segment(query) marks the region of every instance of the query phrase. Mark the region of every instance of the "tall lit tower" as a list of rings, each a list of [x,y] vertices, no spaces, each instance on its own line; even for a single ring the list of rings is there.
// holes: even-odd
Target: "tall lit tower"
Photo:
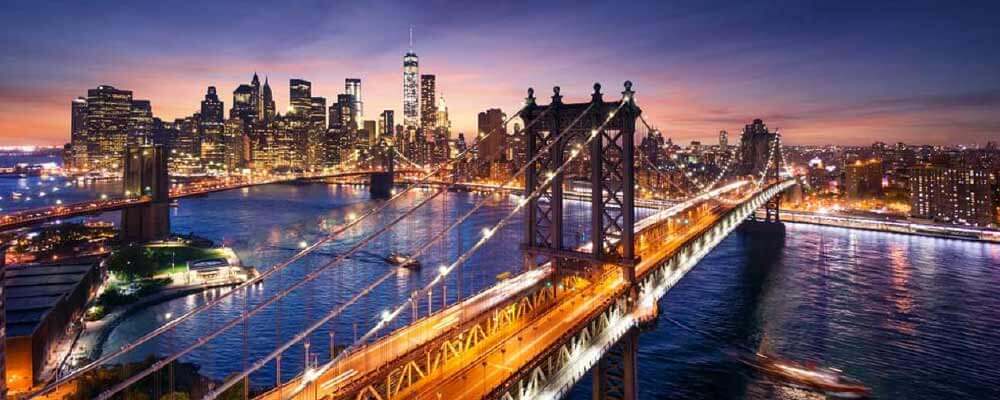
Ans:
[[[403,119],[405,127],[417,127],[419,123],[419,91],[418,87],[419,83],[418,62],[418,57],[413,51],[413,47],[412,26],[410,32],[409,51],[404,55],[403,70]]]
[[[436,113],[435,84],[436,79],[434,75],[428,74],[420,75],[420,95],[421,117],[421,128],[427,133],[433,131],[436,126],[436,121],[437,117]]]
[[[728,132],[725,130],[721,130],[719,134],[719,145],[724,151],[728,146]]]
[[[353,96],[353,101],[354,121],[363,121],[363,104],[361,90],[361,79],[357,78],[345,78],[345,93],[349,95]]]

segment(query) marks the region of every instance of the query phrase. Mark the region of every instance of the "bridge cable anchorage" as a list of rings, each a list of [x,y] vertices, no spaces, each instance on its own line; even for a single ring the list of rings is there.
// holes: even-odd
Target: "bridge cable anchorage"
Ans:
[[[422,294],[430,290],[439,283],[443,282],[450,273],[465,262],[493,237],[495,233],[507,225],[530,201],[538,198],[553,183],[554,177],[562,173],[582,152],[571,152],[569,157],[544,180],[532,193],[528,194],[509,212],[496,223],[492,228],[484,229],[484,235],[470,248],[449,265],[442,265],[437,276],[429,283],[419,290],[412,292],[410,297],[391,311],[386,310],[377,324],[341,354],[346,354],[357,347],[360,343],[364,343],[392,321],[413,302],[418,301]],[[582,117],[588,113],[591,107],[587,107],[574,121],[537,153],[536,157],[531,160],[506,182],[488,195],[471,210],[456,222],[455,226],[459,225],[481,206],[486,200],[516,177],[525,173],[528,166],[534,163],[548,152],[549,147],[559,142],[562,136],[570,131]],[[619,105],[597,129],[592,130],[583,143],[584,147],[597,138],[607,125],[622,108],[629,102],[624,97]],[[326,364],[312,376],[321,376],[338,361],[339,357]],[[293,397],[307,387],[309,383],[304,381],[292,394]]]
[[[304,248],[290,258],[269,268],[259,275],[238,285],[203,304],[192,309],[111,353],[104,355],[82,367],[53,381],[28,397],[32,398],[51,393],[60,386],[126,353],[171,330],[184,321],[220,303],[238,291],[247,292],[249,288],[315,251],[321,246],[333,240],[371,216],[379,213],[387,208],[396,200],[403,197],[419,185],[426,184],[437,174],[468,156],[492,135],[496,134],[509,122],[522,114],[523,108],[511,116],[499,127],[477,138],[467,149],[448,161],[422,176],[415,184],[407,187],[384,202],[343,225],[331,234]],[[261,303],[249,312],[236,319],[248,318],[257,313],[265,303]],[[297,283],[304,283],[317,277],[310,274]],[[421,202],[404,215],[408,215],[427,202]],[[367,243],[386,230],[383,230],[364,241]],[[316,271],[321,271],[335,264],[331,262]],[[151,373],[144,371],[143,377]],[[224,326],[228,329],[229,323]],[[117,389],[113,394],[122,389]],[[436,197],[438,193],[430,198]]]
[[[102,393],[99,399],[107,399],[172,361],[192,351],[231,328],[240,322],[253,316],[267,306],[288,295],[305,284],[319,277],[320,273],[333,266],[338,265],[369,243],[389,230],[405,218],[409,216],[454,185],[456,183],[449,183],[443,188],[422,200],[418,204],[354,245],[346,252],[311,272],[282,291],[255,306],[247,312],[233,319],[216,330],[203,337],[188,347],[152,365],[138,374]],[[351,228],[365,218],[383,210],[394,200],[406,194],[412,189],[429,182],[433,176],[447,167],[468,155],[492,134],[499,132],[498,128],[480,137],[466,150],[445,164],[428,173],[417,182],[389,199],[384,203],[345,225],[335,233],[305,248],[293,258],[279,265],[283,268],[294,261],[300,259],[337,235]],[[217,304],[223,298],[241,288],[250,285],[242,284],[212,301],[212,305]],[[192,310],[174,321],[189,317],[207,308],[203,306]],[[154,336],[151,332],[145,342],[173,327],[175,325],[161,327]],[[120,351],[115,354],[92,363],[92,365],[119,355],[125,351]],[[273,274],[279,267],[275,266],[260,276]],[[130,350],[142,343],[132,343],[122,347]],[[503,125],[520,115],[519,111],[507,119]],[[533,123],[541,118],[537,118]]]
[[[339,353],[335,358],[308,374],[314,379],[321,376],[345,356],[357,348],[359,343],[364,343],[412,304],[417,301],[435,285],[443,280],[451,271],[470,257],[499,229],[529,201],[525,197],[506,218],[493,228],[471,248],[454,263],[449,266],[442,266],[439,274],[432,282],[420,289],[412,292],[409,297],[392,311],[384,311],[376,326]],[[424,253],[436,242],[461,225],[486,203],[492,196],[508,187],[517,177],[523,175],[529,166],[537,162],[542,156],[577,124],[591,110],[592,105],[585,110],[534,157],[523,165],[519,170],[500,185],[495,187],[463,215],[454,221],[450,226],[434,235],[431,239],[423,244],[411,257],[416,257]],[[236,383],[241,376],[247,375],[261,368],[286,350],[341,313],[345,307],[338,307],[268,355],[261,359],[247,370],[236,376],[232,377],[207,395],[207,398],[214,398]],[[306,388],[311,381],[303,381],[291,394],[292,398]],[[548,110],[546,110],[522,129],[526,130],[542,119]],[[379,278],[379,282],[386,280],[396,272],[391,270]],[[358,293],[347,302],[352,304],[366,293]],[[556,173],[560,173],[577,155],[573,155]],[[535,197],[548,185],[544,185],[535,191]],[[623,102],[612,114],[609,119],[627,103]],[[600,132],[607,123],[605,122],[596,132]],[[588,141],[597,136],[592,132]],[[545,183],[551,183],[551,176]]]

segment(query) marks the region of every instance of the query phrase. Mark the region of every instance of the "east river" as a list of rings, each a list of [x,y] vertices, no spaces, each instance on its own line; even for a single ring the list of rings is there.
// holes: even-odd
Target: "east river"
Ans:
[[[660,301],[660,312],[685,328],[664,318],[640,336],[639,365],[640,398],[647,399],[804,399],[824,397],[770,381],[737,361],[733,349],[748,348],[841,369],[873,388],[877,399],[1000,399],[1000,245],[788,223],[786,236],[753,236],[738,232],[729,236]],[[312,242],[345,220],[374,206],[364,187],[318,184],[273,184],[181,200],[171,214],[174,233],[194,233],[235,249],[245,263],[264,270],[294,254],[301,241]],[[242,368],[245,352],[251,363],[274,348],[277,337],[284,339],[357,293],[364,285],[392,269],[381,259],[392,250],[410,251],[484,197],[468,193],[446,193],[341,265],[328,269],[318,279],[252,319],[244,340],[242,325],[182,359],[200,365],[202,373],[218,380]],[[311,350],[321,362],[327,359],[331,326],[338,346],[347,344],[373,325],[382,310],[394,306],[437,274],[437,265],[455,259],[513,206],[512,198],[497,197],[422,258],[423,271],[398,273],[310,338]],[[522,260],[518,247],[523,229],[519,217],[464,266],[460,279],[449,280],[447,297],[465,296],[494,282],[498,273],[518,270]],[[429,192],[418,192],[254,289],[247,300],[250,307],[340,254],[368,233],[383,226]],[[129,357],[134,360],[150,353],[164,354],[189,344],[243,312],[243,296],[236,295],[209,314],[184,323]],[[108,352],[196,306],[219,292],[206,292],[152,306],[122,320],[103,346]],[[282,381],[301,371],[305,357],[302,345],[295,345],[282,357]],[[569,202],[568,226],[587,226],[586,205]],[[251,376],[255,387],[273,384],[276,374],[274,362]],[[0,190],[38,191],[36,179],[4,182]],[[590,399],[589,377],[575,387],[571,399]],[[64,196],[84,196],[102,188],[76,188]],[[21,208],[3,193],[5,209]],[[567,244],[582,240],[568,235]],[[434,310],[442,305],[436,296]]]

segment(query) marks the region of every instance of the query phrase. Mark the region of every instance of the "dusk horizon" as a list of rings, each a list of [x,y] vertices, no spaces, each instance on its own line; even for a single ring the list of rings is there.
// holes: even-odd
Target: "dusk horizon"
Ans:
[[[617,96],[625,80],[633,81],[647,120],[677,143],[714,140],[720,130],[736,132],[756,117],[782,132],[788,144],[868,145],[877,140],[889,143],[983,145],[1000,137],[1000,76],[1000,57],[992,46],[998,30],[989,17],[997,5],[938,7],[922,2],[873,7],[858,5],[819,6],[790,3],[779,7],[751,4],[659,5],[655,2],[638,4],[625,14],[611,5],[589,5],[572,14],[559,14],[560,6],[397,4],[334,6],[318,3],[293,7],[216,5],[133,5],[129,7],[68,3],[58,7],[39,7],[15,1],[1,19],[7,27],[0,94],[0,145],[62,145],[70,140],[70,101],[101,84],[132,91],[136,99],[150,100],[153,114],[167,122],[193,114],[208,86],[215,86],[228,109],[235,88],[256,73],[270,81],[279,114],[288,108],[288,79],[311,80],[314,94],[334,102],[346,78],[362,78],[368,116],[389,109],[401,114],[402,56],[408,49],[408,30],[411,26],[422,73],[436,74],[438,90],[447,103],[456,134],[475,135],[477,113],[492,107],[513,115],[531,86],[539,98],[548,99],[557,84],[567,99],[584,102],[594,81],[603,84],[606,100]],[[214,15],[226,23],[199,22]]]
[[[1000,315],[1000,182],[1000,2],[731,0],[537,1],[258,1],[162,2],[12,0],[1,5],[0,112],[0,400],[643,400],[1000,399]]]

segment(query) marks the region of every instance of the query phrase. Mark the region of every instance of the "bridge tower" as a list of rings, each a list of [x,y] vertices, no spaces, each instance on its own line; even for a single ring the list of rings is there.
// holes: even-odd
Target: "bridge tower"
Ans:
[[[169,207],[169,179],[167,165],[167,150],[161,145],[140,144],[127,147],[125,152],[123,186],[125,198],[148,198],[148,203],[123,209],[121,220],[121,237],[123,242],[138,242],[156,240],[166,238],[170,232]]]
[[[376,172],[371,174],[369,184],[370,194],[372,198],[390,198],[394,181],[394,166],[395,150],[392,143],[387,143],[384,138],[379,146],[381,150],[380,155],[382,166],[382,172]]]
[[[633,283],[632,302],[636,300],[635,269],[637,262],[634,243],[635,162],[634,157],[635,124],[642,111],[635,104],[631,82],[625,82],[622,101],[604,102],[600,84],[596,84],[589,103],[563,103],[559,87],[554,88],[550,105],[537,105],[533,89],[529,89],[522,117],[525,121],[539,121],[526,127],[527,159],[539,157],[538,162],[529,165],[525,177],[525,192],[530,194],[541,187],[541,196],[529,201],[525,214],[526,218],[525,269],[533,269],[541,262],[550,262],[558,276],[573,273],[589,274],[597,272],[608,265],[618,266],[626,280]],[[583,170],[589,170],[591,215],[589,250],[567,247],[564,242],[563,182],[565,171],[555,171],[566,161],[566,151],[586,153],[581,158]],[[627,333],[616,347],[617,351],[609,352],[595,369],[594,399],[635,399],[637,331]],[[581,147],[593,133],[597,135],[586,150]],[[563,133],[582,114],[582,119]]]
[[[780,179],[779,172],[783,164],[782,153],[780,146],[780,134],[776,132],[773,144],[773,162],[766,166],[766,181],[769,183],[777,183]],[[780,223],[780,211],[781,195],[770,198],[765,204],[765,222]]]
[[[759,219],[756,212],[750,214],[748,221],[741,225],[741,229],[746,232],[756,233],[777,234],[784,235],[785,227],[780,218],[781,195],[776,195],[766,200],[763,206],[764,214],[763,220]],[[780,133],[774,132],[768,141],[768,151],[765,155],[766,159],[760,164],[763,183],[772,184],[781,181],[780,172],[784,164],[781,147]]]

